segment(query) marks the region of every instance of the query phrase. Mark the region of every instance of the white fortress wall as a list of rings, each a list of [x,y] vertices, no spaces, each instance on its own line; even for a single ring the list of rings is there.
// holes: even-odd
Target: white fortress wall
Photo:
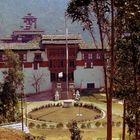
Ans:
[[[82,88],[87,88],[87,83],[93,83],[95,84],[95,88],[100,88],[104,86],[104,82],[103,67],[101,66],[95,66],[92,68],[85,68],[82,66],[77,66],[75,71],[74,72],[74,82],[76,87],[79,88],[80,88],[81,83],[82,84]]]

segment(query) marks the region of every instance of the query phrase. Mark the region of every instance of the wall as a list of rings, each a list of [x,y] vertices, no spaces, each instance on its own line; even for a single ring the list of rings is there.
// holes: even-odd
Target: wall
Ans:
[[[101,66],[95,66],[92,68],[88,68],[90,69],[86,68],[82,67],[84,66],[77,66],[75,71],[74,72],[74,80],[76,88],[80,88],[81,83],[82,84],[82,88],[87,88],[87,83],[93,83],[95,84],[95,88],[100,88],[104,86],[104,78],[103,78],[104,76],[103,71],[103,67]]]

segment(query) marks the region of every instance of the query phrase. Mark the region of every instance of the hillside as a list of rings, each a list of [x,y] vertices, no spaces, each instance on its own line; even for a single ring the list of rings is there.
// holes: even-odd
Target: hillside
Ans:
[[[1,128],[0,129],[0,140],[25,140],[25,135],[20,131],[15,130],[15,129]]]

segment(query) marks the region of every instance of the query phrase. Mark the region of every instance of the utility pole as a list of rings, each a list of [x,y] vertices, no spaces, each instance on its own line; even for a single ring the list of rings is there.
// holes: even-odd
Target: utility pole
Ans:
[[[68,49],[68,31],[66,19],[66,11],[65,14],[65,32],[66,46],[66,88],[67,100],[69,97],[69,84],[68,73],[69,69],[68,71],[68,64],[69,66],[68,62],[69,58],[68,57],[68,52],[69,54]]]
[[[24,116],[23,109],[23,93],[21,93],[21,111],[22,119],[21,117],[22,121],[21,119],[22,123],[22,131],[24,131],[24,119],[23,114]]]

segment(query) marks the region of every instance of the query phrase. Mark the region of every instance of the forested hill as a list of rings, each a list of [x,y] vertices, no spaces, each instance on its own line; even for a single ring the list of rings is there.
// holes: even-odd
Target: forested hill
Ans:
[[[67,2],[68,4],[69,0],[0,0],[0,36],[3,35],[10,35],[13,30],[19,28],[21,25],[22,27],[22,22],[21,18],[29,12],[30,12],[35,16],[38,18],[38,25],[41,29],[45,30],[46,33],[51,34],[60,34],[64,33],[65,29],[64,18],[64,12],[67,6]],[[88,35],[82,31],[82,28],[77,24],[71,24],[71,20],[68,20],[67,22],[70,34],[71,33],[81,33],[84,39],[88,41],[89,39]]]

